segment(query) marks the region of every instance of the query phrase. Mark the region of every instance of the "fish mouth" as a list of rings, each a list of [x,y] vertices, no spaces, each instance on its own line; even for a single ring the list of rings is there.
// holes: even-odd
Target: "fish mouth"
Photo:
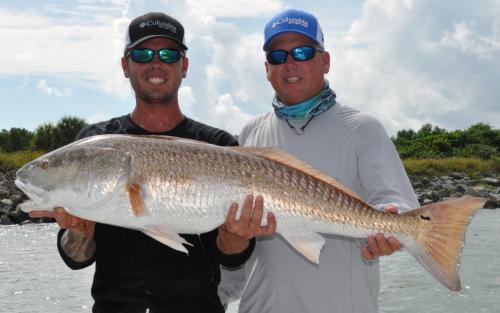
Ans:
[[[46,191],[41,188],[25,182],[21,179],[17,178],[14,182],[17,187],[22,191],[32,200],[36,202],[38,200],[43,200],[42,196],[45,192]]]

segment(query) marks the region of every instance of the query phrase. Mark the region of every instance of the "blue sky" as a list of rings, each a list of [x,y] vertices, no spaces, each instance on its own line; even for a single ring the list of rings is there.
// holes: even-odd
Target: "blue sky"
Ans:
[[[273,92],[265,77],[262,31],[265,23],[276,12],[289,7],[300,8],[311,12],[319,18],[326,38],[326,46],[332,55],[332,67],[327,77],[337,94],[337,99],[344,104],[369,113],[381,120],[390,135],[403,128],[417,129],[426,122],[449,129],[463,128],[478,122],[484,122],[500,129],[500,2],[496,0],[458,1],[410,0],[280,1],[276,0],[152,0],[148,1],[95,0],[50,1],[18,1],[0,2],[0,117],[0,129],[22,127],[32,130],[43,123],[54,122],[67,115],[82,117],[90,123],[129,113],[133,109],[134,101],[128,82],[123,76],[120,65],[125,29],[131,19],[149,11],[163,11],[179,19],[185,25],[190,67],[180,90],[180,102],[184,113],[194,118],[237,134],[246,121],[269,110]]]

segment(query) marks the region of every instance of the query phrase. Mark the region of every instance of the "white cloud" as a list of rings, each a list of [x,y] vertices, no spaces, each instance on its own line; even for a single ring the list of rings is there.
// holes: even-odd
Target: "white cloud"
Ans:
[[[271,14],[277,11],[283,7],[283,1],[269,0],[256,0],[238,1],[216,0],[212,0],[208,1],[204,0],[187,0],[187,3],[190,7],[192,11],[201,13],[203,15],[219,17],[256,17]]]
[[[463,128],[480,121],[500,126],[500,114],[497,106],[498,88],[493,81],[500,82],[499,16],[485,18],[484,12],[467,2],[444,1],[438,5],[432,0],[383,1],[379,0],[368,0],[364,2],[362,15],[352,23],[347,33],[327,38],[333,52],[333,70],[329,76],[338,95],[339,101],[377,116],[392,135],[401,128],[417,128],[428,122],[447,128]],[[482,27],[473,27],[477,23]]]
[[[72,95],[72,91],[68,87],[64,87],[62,90],[56,87],[49,86],[46,81],[42,79],[37,84],[36,89],[49,96],[63,97]]]
[[[128,22],[118,16],[95,19],[89,22],[83,16],[79,18],[74,16],[53,18],[31,10],[17,11],[0,8],[0,42],[8,43],[9,49],[0,49],[0,59],[10,61],[2,63],[0,70],[0,75],[40,75],[94,82],[108,92],[115,92],[120,95],[125,94],[126,85],[117,83],[119,77],[121,77],[120,54],[123,43],[124,26]]]
[[[216,123],[222,128],[233,134],[239,134],[242,127],[246,123],[253,117],[248,114],[241,111],[241,109],[234,105],[232,96],[229,94],[224,94],[218,97],[210,117],[214,123]]]
[[[454,24],[454,31],[446,31],[440,43],[445,47],[449,47],[456,48],[463,52],[478,56],[479,57],[488,59],[500,55],[500,34],[493,34],[489,36],[484,36],[474,31],[474,27],[464,22],[463,23]]]
[[[113,117],[104,113],[100,110],[86,119],[86,123],[91,124],[107,120],[108,120]]]
[[[193,118],[197,118],[196,107],[196,100],[191,87],[189,86],[181,86],[178,93],[179,101],[182,112],[186,115]]]

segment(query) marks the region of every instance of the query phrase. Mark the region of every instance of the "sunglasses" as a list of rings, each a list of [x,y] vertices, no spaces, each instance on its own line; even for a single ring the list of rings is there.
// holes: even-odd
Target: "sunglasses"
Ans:
[[[181,50],[177,49],[165,48],[157,50],[156,51],[152,49],[146,48],[134,48],[127,52],[126,57],[130,56],[133,61],[140,63],[148,63],[152,61],[155,54],[158,54],[160,60],[165,63],[173,63],[178,62],[182,54]]]
[[[318,49],[311,46],[300,46],[294,48],[289,51],[283,50],[271,50],[266,54],[266,58],[269,64],[276,65],[282,64],[286,62],[289,53],[295,61],[306,61],[315,57],[316,51],[323,52],[323,50]]]

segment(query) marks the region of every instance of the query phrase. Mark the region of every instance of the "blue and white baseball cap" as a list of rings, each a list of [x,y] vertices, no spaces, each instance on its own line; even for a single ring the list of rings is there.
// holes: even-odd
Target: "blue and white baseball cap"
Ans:
[[[325,49],[324,44],[324,38],[323,33],[318,21],[315,16],[305,11],[294,9],[288,9],[281,12],[275,16],[265,25],[264,36],[265,41],[262,50],[267,51],[272,40],[278,35],[285,32],[292,32],[304,35],[310,38],[323,49]]]

